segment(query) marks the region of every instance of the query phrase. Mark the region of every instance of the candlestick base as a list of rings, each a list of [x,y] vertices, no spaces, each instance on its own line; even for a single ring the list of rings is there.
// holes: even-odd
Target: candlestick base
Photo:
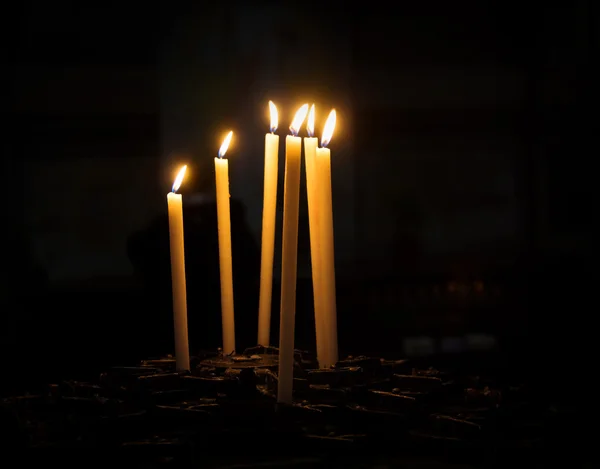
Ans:
[[[448,455],[470,460],[484,457],[490,446],[501,449],[503,454],[523,457],[523,451],[535,452],[541,443],[542,423],[548,428],[548,413],[538,405],[536,395],[507,382],[439,371],[409,360],[386,360],[370,357],[348,357],[327,370],[318,369],[313,354],[297,351],[294,381],[294,405],[277,406],[277,348],[256,346],[239,355],[224,357],[213,351],[192,356],[192,371],[175,372],[173,357],[145,360],[138,366],[111,368],[94,383],[67,381],[49,387],[48,393],[12,397],[3,401],[3,409],[10,411],[11,419],[3,419],[5,434],[27,434],[28,442],[40,448],[73,447],[118,449],[122,458],[171,458],[181,463],[218,467],[223,464],[292,460],[299,454],[316,458],[346,448],[360,447],[370,464],[402,452],[405,457]],[[243,443],[244,451],[207,451],[207,448],[220,448],[224,440]],[[341,466],[353,467],[355,450],[339,453]],[[194,445],[202,445],[203,451],[189,451]],[[266,440],[270,449],[265,453]]]
[[[278,364],[278,355],[270,354],[247,354],[245,353],[241,355],[225,356],[220,355],[212,358],[208,358],[200,361],[199,366],[206,368],[215,368],[216,370],[235,369],[254,369],[261,368],[276,369]]]

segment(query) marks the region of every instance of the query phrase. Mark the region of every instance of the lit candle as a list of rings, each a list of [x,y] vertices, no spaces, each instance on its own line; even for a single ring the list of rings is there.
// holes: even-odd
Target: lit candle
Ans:
[[[304,146],[306,169],[307,193],[309,220],[311,255],[315,323],[316,339],[317,357],[320,367],[325,368],[331,365],[327,359],[327,355],[325,326],[323,314],[323,299],[321,291],[321,274],[320,259],[319,255],[320,251],[320,244],[318,236],[319,231],[318,208],[319,204],[317,198],[318,194],[316,186],[315,175],[315,162],[318,139],[314,137],[315,109],[314,104],[310,108],[307,121],[307,132],[309,136],[304,138]]]
[[[225,138],[219,151],[218,158],[215,158],[216,191],[220,270],[221,304],[222,314],[223,355],[231,355],[235,350],[234,300],[233,293],[232,262],[231,231],[230,204],[228,160],[224,158],[234,133],[230,131]]]
[[[278,386],[278,403],[292,404],[294,356],[295,304],[296,300],[298,223],[299,215],[299,195],[301,164],[301,138],[297,136],[299,130],[308,113],[308,104],[304,104],[297,112],[290,127],[291,135],[286,136],[286,158],[285,165],[282,246],[281,289],[280,320],[279,367]]]
[[[321,148],[316,149],[315,165],[319,207],[319,228],[321,275],[323,302],[323,311],[327,333],[327,359],[330,364],[335,364],[338,358],[337,318],[336,303],[334,252],[334,241],[332,203],[331,170],[330,150],[326,148],[332,137],[336,121],[336,111],[332,110],[325,124],[321,140]]]
[[[265,140],[264,186],[261,255],[260,288],[259,300],[258,345],[270,346],[270,331],[272,300],[273,267],[276,211],[277,195],[278,161],[279,136],[274,134],[278,126],[278,115],[276,105],[269,100],[270,118],[270,133],[266,133]]]
[[[176,370],[190,370],[187,318],[186,283],[185,271],[182,196],[176,193],[180,186],[184,177],[187,166],[184,165],[179,172],[172,187],[172,192],[167,194],[170,246],[172,288],[175,346]]]

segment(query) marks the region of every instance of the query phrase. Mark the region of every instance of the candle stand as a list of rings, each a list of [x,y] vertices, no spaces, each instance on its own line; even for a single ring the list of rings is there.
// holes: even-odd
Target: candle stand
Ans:
[[[327,458],[334,454],[338,463],[353,467],[366,460],[371,464],[394,457],[413,458],[424,455],[443,459],[454,458],[466,463],[484,462],[493,447],[508,459],[516,454],[522,459],[538,453],[542,443],[542,424],[549,417],[535,404],[535,397],[518,386],[481,377],[446,373],[409,360],[386,360],[374,357],[348,357],[329,369],[319,369],[314,355],[299,351],[295,352],[294,405],[277,407],[277,349],[270,347],[254,347],[237,356],[225,357],[214,351],[191,355],[191,372],[176,371],[174,357],[145,360],[137,366],[111,368],[92,383],[69,381],[51,385],[42,394],[10,397],[3,400],[2,407],[18,417],[2,425],[14,425],[6,434],[21,435],[28,446],[51,461],[54,448],[105,448],[98,457],[117,454],[126,460],[145,461],[173,460],[210,467],[231,464],[293,459],[299,457]]]

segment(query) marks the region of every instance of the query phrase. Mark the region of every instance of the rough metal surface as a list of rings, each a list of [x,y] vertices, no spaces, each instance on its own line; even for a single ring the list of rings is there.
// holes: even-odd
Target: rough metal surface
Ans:
[[[173,358],[143,361],[139,366],[113,368],[104,373],[93,383],[68,381],[48,386],[47,393],[11,397],[3,401],[2,423],[13,448],[28,448],[29,453],[49,456],[45,450],[52,448],[101,448],[99,458],[115,455],[126,460],[147,462],[144,467],[160,467],[165,464],[201,463],[205,467],[267,463],[275,466],[312,467],[411,467],[409,462],[425,456],[431,460],[474,465],[487,464],[491,459],[519,453],[519,458],[535,457],[543,442],[542,424],[548,421],[549,412],[526,388],[513,385],[494,388],[493,381],[477,376],[457,376],[432,369],[417,369],[407,360],[390,361],[369,357],[347,358],[328,370],[316,369],[313,355],[297,351],[293,406],[277,406],[275,399],[277,388],[277,349],[254,348],[237,357],[223,357],[213,353],[193,358],[193,372],[175,372]],[[403,466],[394,465],[399,458]]]

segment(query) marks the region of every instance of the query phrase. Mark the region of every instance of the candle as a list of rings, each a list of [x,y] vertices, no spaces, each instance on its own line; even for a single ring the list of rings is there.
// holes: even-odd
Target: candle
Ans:
[[[326,148],[332,137],[336,121],[336,112],[334,108],[330,114],[325,124],[321,140],[321,148],[316,148],[315,167],[319,206],[319,228],[321,275],[323,302],[323,311],[327,333],[327,358],[331,364],[335,364],[338,358],[337,321],[335,279],[333,222],[332,205],[331,170],[330,150]]]
[[[318,236],[319,231],[317,190],[315,178],[315,162],[318,140],[314,135],[315,108],[313,103],[310,109],[307,121],[307,132],[310,137],[304,138],[304,145],[306,169],[307,193],[309,220],[312,274],[316,338],[317,358],[321,368],[325,368],[331,365],[327,358],[326,338],[322,304],[323,299],[320,287],[321,285],[321,270],[319,254],[320,250],[320,244]]]
[[[231,233],[230,204],[228,160],[224,158],[234,133],[230,131],[225,138],[219,151],[218,158],[215,158],[216,192],[218,227],[218,239],[219,249],[222,325],[223,347],[223,355],[231,355],[235,350],[234,300],[233,295],[232,260]]]
[[[294,340],[297,264],[298,221],[299,217],[299,196],[301,161],[301,139],[297,134],[308,112],[308,104],[304,104],[297,112],[290,127],[291,135],[286,136],[286,145],[284,187],[284,208],[282,238],[281,297],[280,310],[280,337],[279,352],[278,403],[292,404],[294,356]]]
[[[270,334],[273,270],[274,247],[277,194],[278,162],[279,136],[274,134],[278,126],[278,115],[276,105],[269,100],[270,116],[270,132],[265,135],[265,151],[263,208],[261,256],[258,337],[258,344],[266,346],[270,345]]]
[[[173,307],[175,346],[176,370],[190,370],[187,318],[186,283],[185,271],[182,196],[176,193],[180,186],[184,177],[187,166],[184,165],[179,172],[172,187],[172,192],[167,194],[169,229],[172,285]]]

